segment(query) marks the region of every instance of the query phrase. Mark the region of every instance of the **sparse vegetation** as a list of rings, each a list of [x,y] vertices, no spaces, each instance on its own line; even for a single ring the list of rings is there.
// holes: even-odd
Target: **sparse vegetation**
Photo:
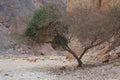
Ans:
[[[59,11],[55,6],[51,5],[48,5],[50,6],[40,8],[39,10],[35,11],[32,17],[28,23],[28,25],[26,31],[25,30],[25,35],[34,40],[37,42],[40,42],[40,37],[43,38],[42,35],[45,37],[47,33],[45,30],[47,30],[51,25],[52,24],[57,20],[59,19],[61,15],[60,15]]]
[[[78,37],[79,40],[82,45],[84,50],[83,51],[79,56],[74,52],[72,51],[68,51],[72,53],[73,53],[75,58],[80,60],[77,61],[81,61],[82,58],[88,50],[105,43],[106,42],[110,43],[109,44],[109,46],[107,50],[103,52],[105,53],[103,54],[106,54],[114,49],[120,45],[119,43],[120,37],[119,30],[120,32],[119,16],[119,9],[110,9],[111,15],[112,16],[109,16],[109,12],[107,13],[105,13],[101,11],[101,12],[96,10],[96,11],[82,10],[80,9],[79,11],[78,9],[74,11],[68,16],[72,16],[73,17],[69,17],[70,22],[71,20],[72,26],[70,31],[75,34],[74,35]],[[117,21],[114,21],[113,17],[116,18]],[[82,65],[82,64],[83,63],[79,64]]]
[[[69,44],[68,43],[68,41],[66,37],[65,36],[67,33],[68,35],[68,25],[64,19],[63,21],[62,13],[60,13],[59,9],[54,5],[48,5],[50,6],[43,7],[35,12],[29,22],[27,28],[25,32],[25,35],[31,39],[35,42],[40,43],[52,43],[52,47],[54,48],[58,48],[56,47],[60,48],[62,44],[63,45]]]
[[[68,27],[67,23],[63,20],[62,16],[59,11],[57,7],[53,6],[46,6],[48,7],[44,7],[36,11],[31,19],[28,24],[28,26],[25,33],[26,35],[27,36],[33,40],[38,43],[51,43],[53,48],[55,49],[58,48],[60,49],[61,48],[67,51],[73,55],[77,61],[78,62],[78,66],[82,66],[82,64],[83,64],[81,60],[84,55],[88,50],[92,48],[100,45],[106,42],[107,42],[110,44],[107,50],[103,52],[105,53],[105,54],[109,52],[119,45],[119,41],[118,43],[119,37],[119,28],[120,30],[119,24],[120,26],[119,22],[113,21],[114,19],[111,18],[111,16],[114,17],[118,16],[117,18],[119,17],[115,11],[117,10],[115,9],[116,10],[111,9],[110,11],[111,15],[109,17],[108,13],[100,12],[97,11],[93,12],[92,11],[88,13],[88,10],[79,10],[75,11],[69,15],[68,20],[69,22],[70,20],[71,26],[69,30]],[[70,41],[70,39],[65,35],[68,35],[68,29],[70,33],[74,33],[74,36],[78,36],[77,37],[82,45],[83,49],[84,49],[82,53],[78,56],[69,46],[68,44]],[[119,12],[118,9],[117,12]],[[113,13],[115,12],[116,14]]]
[[[0,0],[0,80],[120,80],[120,0]]]
[[[58,11],[57,8],[56,8],[53,6],[46,6],[48,7],[44,7],[39,10],[35,12],[32,18],[28,24],[28,26],[26,30],[25,35],[32,39],[33,40],[38,43],[45,43],[47,42],[52,44],[52,46],[54,49],[59,48],[59,49],[61,48],[68,51],[73,55],[75,56],[75,58],[78,60],[79,66],[81,66],[81,61],[73,54],[74,53],[70,51],[72,51],[69,47],[68,45],[69,41],[68,37],[66,36],[68,33],[68,24],[59,17],[60,15],[59,16],[60,12],[58,15]],[[46,39],[46,36],[48,36],[50,37],[48,38]],[[53,38],[50,40],[48,39],[50,38]],[[45,41],[48,40],[49,40],[49,41]],[[42,42],[41,40],[42,38]]]

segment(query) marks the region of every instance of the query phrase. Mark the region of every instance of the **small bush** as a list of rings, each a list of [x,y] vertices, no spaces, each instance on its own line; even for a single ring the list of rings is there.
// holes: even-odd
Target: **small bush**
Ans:
[[[63,49],[61,48],[67,46],[69,42],[68,38],[62,35],[59,35],[55,36],[53,40],[52,47],[55,49]]]
[[[56,30],[60,32],[58,33],[63,33],[67,31],[68,27],[67,29],[66,23],[62,20],[62,15],[59,10],[55,5],[48,5],[50,6],[43,7],[36,11],[34,13],[32,17],[28,23],[25,33],[25,35],[34,41],[38,43],[40,42],[40,43],[45,41],[49,39],[48,38],[54,35],[55,35],[55,29],[58,29]]]

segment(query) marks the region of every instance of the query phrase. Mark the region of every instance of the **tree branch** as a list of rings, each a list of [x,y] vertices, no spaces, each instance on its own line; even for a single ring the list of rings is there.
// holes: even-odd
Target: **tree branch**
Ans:
[[[72,54],[77,61],[78,63],[78,67],[81,67],[83,63],[82,62],[80,58],[79,60],[79,58],[74,51],[71,50],[68,45],[64,46],[63,49],[64,49]]]
[[[88,48],[85,48],[81,55],[79,57],[79,61],[81,59],[88,50]]]
[[[64,47],[62,48],[66,50],[69,52],[77,59],[78,59],[78,57],[75,52],[70,49],[69,46]]]
[[[70,42],[73,36],[73,35],[72,33],[68,41],[69,42]]]
[[[83,52],[82,53],[79,57],[80,60],[88,50],[101,44],[105,42],[106,41],[108,40],[104,40],[99,42],[95,44],[94,44],[97,40],[97,36],[94,41],[92,41],[90,46],[85,47]]]

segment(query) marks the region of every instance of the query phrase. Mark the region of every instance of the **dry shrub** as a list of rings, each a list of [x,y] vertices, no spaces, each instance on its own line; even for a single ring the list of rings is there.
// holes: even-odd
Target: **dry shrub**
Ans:
[[[108,11],[95,10],[91,10],[91,11],[87,9],[77,9],[72,12],[68,14],[68,20],[69,20],[71,24],[70,33],[74,33],[73,34],[75,37],[76,35],[79,40],[83,48],[84,49],[80,55],[76,55],[78,54],[76,53],[68,47],[68,51],[75,57],[78,62],[79,65],[77,66],[81,66],[82,64],[81,60],[82,58],[85,54],[85,53],[89,51],[89,49],[90,49],[105,43],[105,42],[109,42],[108,49],[104,51],[106,52],[102,52],[105,54],[111,51],[115,48],[119,46],[120,44],[120,29],[119,16],[118,14],[120,14],[119,9],[112,11],[114,9],[111,9]],[[119,17],[116,17],[117,16]]]
[[[75,34],[76,36],[77,34],[77,36],[84,47],[91,45],[91,43],[96,37],[98,42],[102,40],[102,41],[108,39],[109,39],[113,36],[114,32],[118,29],[120,25],[118,21],[116,21],[110,17],[112,16],[108,15],[113,13],[108,12],[104,12],[99,10],[94,11],[86,10],[80,10],[82,9],[78,10],[78,9],[74,11],[72,11],[74,12],[69,14],[71,15],[68,15],[73,17],[69,17],[69,19],[72,24],[70,31],[71,32]]]

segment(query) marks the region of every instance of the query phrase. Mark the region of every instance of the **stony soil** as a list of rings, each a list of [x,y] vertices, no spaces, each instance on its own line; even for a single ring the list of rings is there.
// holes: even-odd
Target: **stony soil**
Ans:
[[[7,59],[3,58],[0,59],[0,80],[120,80],[120,65],[119,60],[113,63],[107,64],[93,64],[85,65],[81,68],[76,68],[76,64],[77,65],[75,61],[70,61],[72,62],[67,61],[64,56],[49,56],[33,57],[34,56],[30,57],[12,57]]]

